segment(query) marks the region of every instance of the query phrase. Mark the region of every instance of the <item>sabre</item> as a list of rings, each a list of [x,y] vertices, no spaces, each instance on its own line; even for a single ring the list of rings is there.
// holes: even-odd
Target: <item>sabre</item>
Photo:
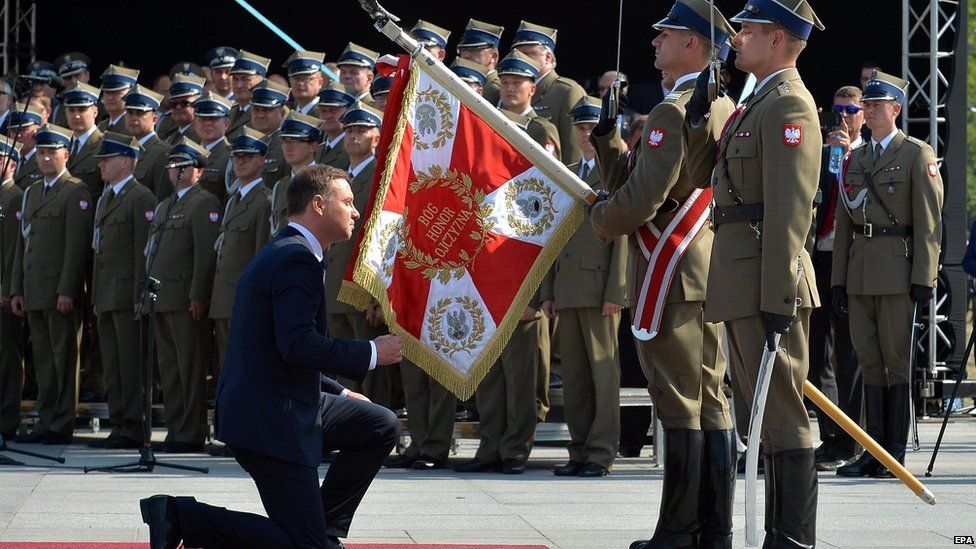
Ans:
[[[745,477],[746,485],[745,495],[746,531],[746,546],[754,547],[758,545],[758,534],[756,512],[759,440],[767,396],[777,350],[782,334],[776,333],[773,338],[773,351],[764,344],[757,381],[757,386],[753,401],[751,418],[749,424]]]
[[[718,81],[720,77],[721,64],[717,56],[717,49],[715,39],[715,11],[714,0],[709,0],[710,24],[710,43],[709,66],[708,99],[709,103],[713,102],[717,99],[719,90]]]
[[[908,393],[910,420],[910,424],[912,435],[913,450],[917,451],[920,447],[918,432],[917,420],[915,411],[913,394],[914,390],[915,364],[915,359],[916,351],[915,347],[917,326],[917,318],[920,305],[916,303],[913,309],[909,352],[909,384]]]
[[[621,55],[622,29],[623,5],[623,0],[620,0],[619,4],[618,23],[617,49],[616,56],[615,79],[610,88],[608,102],[608,110],[613,113],[614,117],[618,117],[619,103],[621,88],[620,59]],[[620,121],[618,118],[617,122],[619,125]]]

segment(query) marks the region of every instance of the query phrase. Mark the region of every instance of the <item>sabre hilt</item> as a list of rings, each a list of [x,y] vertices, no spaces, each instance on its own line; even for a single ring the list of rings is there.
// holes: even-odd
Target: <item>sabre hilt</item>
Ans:
[[[710,61],[709,68],[708,93],[708,99],[709,103],[714,102],[719,97],[720,91],[719,83],[721,78],[721,62],[717,59]]]
[[[621,80],[619,79],[614,80],[610,87],[610,91],[608,99],[608,116],[616,119],[619,112],[619,107],[621,84]]]

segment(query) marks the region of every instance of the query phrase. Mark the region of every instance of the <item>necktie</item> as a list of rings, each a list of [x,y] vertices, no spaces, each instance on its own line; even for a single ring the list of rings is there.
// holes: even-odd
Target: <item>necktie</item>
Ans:
[[[72,138],[71,146],[69,154],[69,159],[74,159],[78,153],[79,145],[80,141],[76,138]]]
[[[880,159],[883,153],[883,149],[881,144],[876,142],[874,150],[874,162],[877,163]]]
[[[43,186],[42,193],[42,201],[46,195],[48,191],[53,185],[54,184],[50,185],[45,183]]]
[[[585,181],[587,177],[590,172],[590,164],[584,161],[582,164],[581,171],[580,179],[584,180]]]

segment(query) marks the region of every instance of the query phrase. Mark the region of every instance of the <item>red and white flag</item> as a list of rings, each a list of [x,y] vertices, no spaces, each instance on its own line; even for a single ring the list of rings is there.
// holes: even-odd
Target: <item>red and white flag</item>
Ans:
[[[520,139],[508,140],[501,135],[514,133],[502,117],[480,116],[475,112],[486,107],[463,93],[452,93],[454,75],[440,63],[413,62],[401,55],[389,94],[379,148],[378,165],[358,252],[348,267],[339,299],[363,308],[374,298],[381,304],[390,331],[403,336],[406,356],[463,400],[469,397],[502,352],[523,313],[558,253],[575,231],[583,218],[583,202],[565,189],[581,183],[543,150]]]

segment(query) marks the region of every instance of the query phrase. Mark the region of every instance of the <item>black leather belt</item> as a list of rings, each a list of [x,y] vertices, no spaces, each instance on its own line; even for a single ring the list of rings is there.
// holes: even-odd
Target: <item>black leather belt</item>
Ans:
[[[764,211],[762,203],[735,206],[719,207],[714,208],[712,214],[712,226],[718,226],[726,223],[741,222],[749,222],[762,220]]]
[[[868,223],[863,225],[857,224],[853,225],[855,233],[863,235],[868,238],[880,236],[907,237],[912,235],[912,228],[909,226],[887,226]]]

